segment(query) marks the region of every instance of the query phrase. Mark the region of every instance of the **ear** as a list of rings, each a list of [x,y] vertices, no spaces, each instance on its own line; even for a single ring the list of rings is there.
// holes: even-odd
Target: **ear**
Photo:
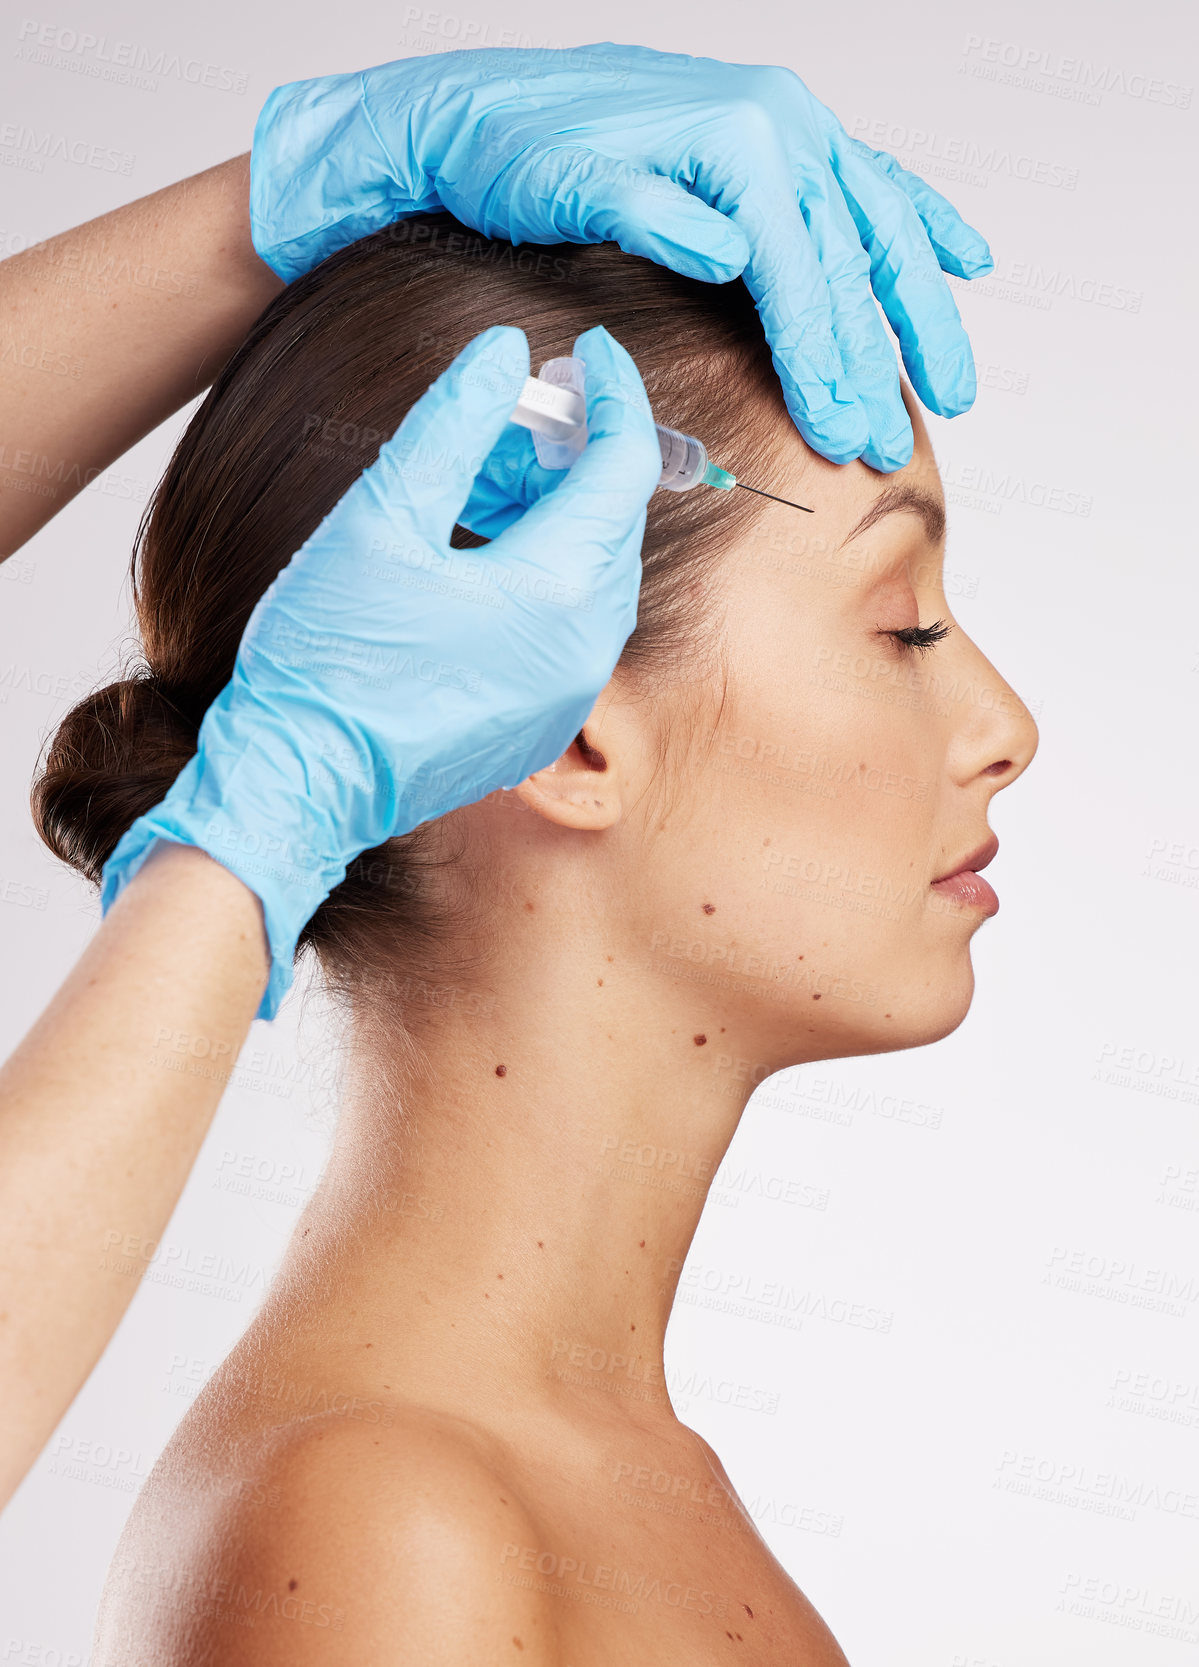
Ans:
[[[611,707],[602,695],[583,729],[560,759],[518,784],[512,791],[529,808],[547,820],[562,827],[596,831],[615,826],[623,813],[619,764],[621,744],[620,725],[613,718]]]

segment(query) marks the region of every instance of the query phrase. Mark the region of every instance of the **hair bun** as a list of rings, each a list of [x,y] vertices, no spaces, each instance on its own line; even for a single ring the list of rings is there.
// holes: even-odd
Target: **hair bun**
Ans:
[[[124,833],[138,817],[158,803],[197,748],[198,724],[187,718],[153,674],[146,673],[102,687],[75,705],[59,726],[31,790],[31,810],[40,837],[56,855],[99,885],[104,864]]]

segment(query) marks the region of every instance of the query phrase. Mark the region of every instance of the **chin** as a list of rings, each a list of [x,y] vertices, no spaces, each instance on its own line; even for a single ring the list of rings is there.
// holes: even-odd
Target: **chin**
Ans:
[[[890,1009],[902,1024],[904,1040],[890,1043],[890,1048],[927,1046],[948,1036],[962,1024],[972,1004],[975,986],[975,978],[968,951],[964,950],[959,963],[929,980],[923,999],[918,1002],[904,1002]]]
[[[812,1009],[807,1002],[789,1013],[787,1050],[795,1055],[770,1066],[773,1072],[799,1064],[905,1050],[930,1045],[950,1035],[962,1024],[972,1004],[975,983],[968,944],[952,957],[928,957],[926,963],[905,963],[900,971],[863,973],[860,981],[878,993],[869,1005],[832,1004],[823,1016],[819,1031],[811,1030]]]
[[[972,1003],[975,985],[974,974],[967,951],[955,965],[932,970],[926,980],[910,979],[893,984],[889,995],[881,985],[877,1001],[869,1013],[867,1027],[855,1046],[838,1049],[837,1056],[841,1057],[898,1051],[931,1045],[953,1033],[963,1023]],[[914,992],[923,984],[920,994]]]

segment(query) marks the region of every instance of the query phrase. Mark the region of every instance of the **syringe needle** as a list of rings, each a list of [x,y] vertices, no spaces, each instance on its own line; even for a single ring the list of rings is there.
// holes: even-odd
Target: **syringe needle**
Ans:
[[[783,499],[760,489],[749,486],[743,481],[737,480],[736,486],[766,497],[772,500],[801,510],[806,513],[815,513],[813,509],[793,503],[792,501]]]

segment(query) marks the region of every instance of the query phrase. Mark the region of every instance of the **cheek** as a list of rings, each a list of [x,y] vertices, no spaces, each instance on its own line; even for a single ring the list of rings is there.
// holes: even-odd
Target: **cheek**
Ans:
[[[773,1070],[798,1059],[872,1052],[934,1039],[960,1020],[969,999],[969,963],[962,931],[929,913],[928,887],[938,855],[936,833],[945,763],[945,733],[919,687],[921,661],[910,662],[841,621],[803,619],[764,598],[751,609],[745,596],[745,619],[724,633],[726,677],[717,680],[670,772],[678,792],[654,827],[650,855],[633,886],[633,907],[647,909],[667,972],[703,986],[740,1050]]]
[[[920,865],[927,854],[937,793],[940,728],[928,704],[927,671],[849,623],[838,610],[803,617],[777,606],[733,651],[724,702],[709,741],[707,768],[714,780],[709,809],[714,824],[758,843],[770,837],[776,867],[779,853],[834,861],[840,857],[881,876]]]
[[[920,691],[920,667],[847,627],[841,618],[799,619],[777,607],[739,639],[729,632],[725,697],[717,716],[698,726],[689,774],[693,809],[684,834],[689,851],[720,883],[721,925],[772,964],[797,957],[831,977],[864,976],[888,987],[928,947],[924,926],[935,845],[938,727]]]

